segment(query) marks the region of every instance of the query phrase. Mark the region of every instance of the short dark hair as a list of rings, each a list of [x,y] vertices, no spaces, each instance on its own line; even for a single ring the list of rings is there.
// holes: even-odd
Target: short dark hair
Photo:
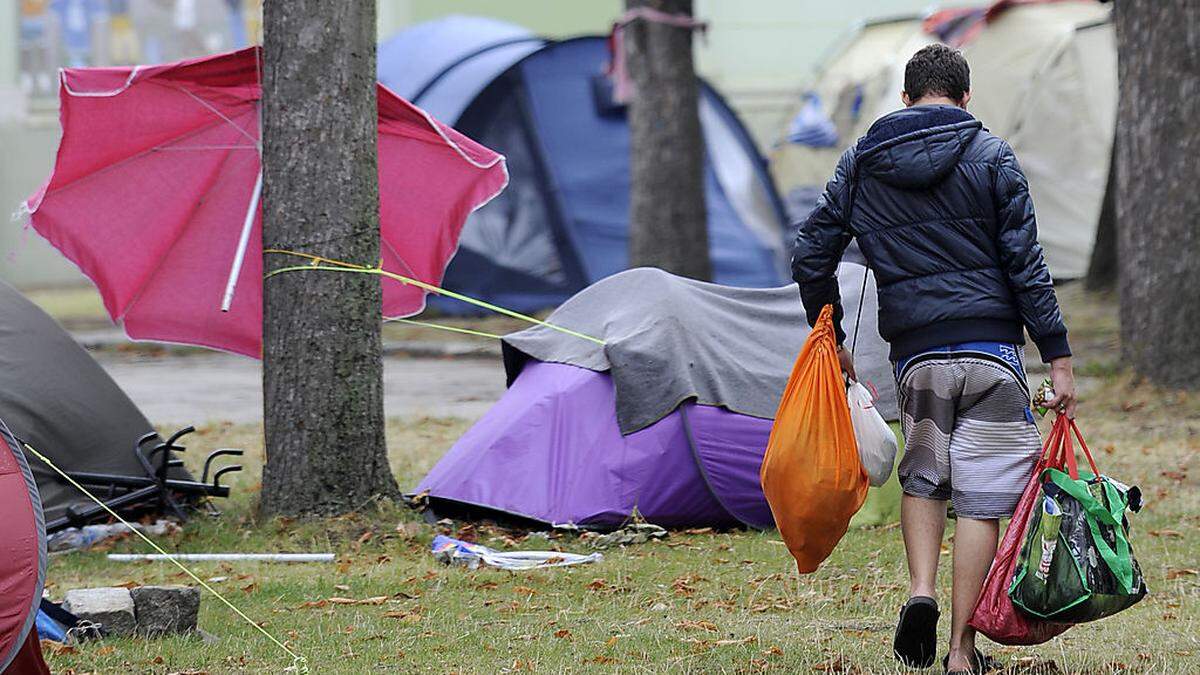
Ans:
[[[942,44],[935,43],[925,47],[916,52],[908,62],[905,69],[904,88],[910,100],[915,101],[929,95],[942,95],[960,103],[970,88],[970,74],[968,62],[959,51]]]

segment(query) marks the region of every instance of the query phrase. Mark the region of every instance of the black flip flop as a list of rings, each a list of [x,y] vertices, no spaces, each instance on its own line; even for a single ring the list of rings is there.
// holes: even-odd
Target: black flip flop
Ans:
[[[901,610],[893,644],[895,657],[908,668],[927,668],[933,665],[936,659],[937,639],[937,625],[939,614],[937,603],[932,597],[917,596],[910,599]]]
[[[972,668],[968,670],[961,669],[952,671],[948,669],[948,655],[943,658],[943,669],[947,675],[982,675],[998,667],[996,660],[986,655],[979,649],[975,647],[974,654],[974,663]]]

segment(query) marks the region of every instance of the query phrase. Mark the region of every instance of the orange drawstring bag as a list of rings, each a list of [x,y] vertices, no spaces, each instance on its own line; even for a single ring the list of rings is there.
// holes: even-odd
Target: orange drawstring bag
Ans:
[[[862,507],[870,482],[859,457],[845,387],[837,357],[831,306],[826,306],[798,356],[776,414],[760,473],[762,487],[778,528],[801,573],[814,572],[829,555],[847,530],[850,519]]]

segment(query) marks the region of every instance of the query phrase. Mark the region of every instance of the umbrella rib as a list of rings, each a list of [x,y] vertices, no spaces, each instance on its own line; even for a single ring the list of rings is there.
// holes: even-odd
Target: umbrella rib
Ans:
[[[396,257],[412,277],[419,277],[415,271],[391,243],[391,242],[381,237],[381,240],[383,244]]]
[[[233,126],[244,136],[258,147],[260,146],[260,139],[255,138],[212,105],[197,95],[193,92],[182,87],[176,86],[175,89],[184,93],[201,105],[212,112],[226,122]]]
[[[119,318],[122,322],[140,300],[145,290],[163,267],[167,259],[187,230],[187,226],[196,212],[206,201],[207,196],[211,193],[226,165],[234,153],[230,151],[226,151],[220,162],[213,171],[206,187],[200,198],[196,200],[193,206],[187,213],[180,227],[178,227],[170,243],[160,255],[154,267],[139,281],[137,292],[126,305]]]
[[[119,161],[100,168],[85,175],[47,191],[42,200],[50,195],[70,189],[80,183],[118,168],[128,163],[146,156],[152,153],[167,150],[170,146],[161,144],[149,147]],[[213,121],[205,125],[191,130],[173,139],[171,143],[181,142],[202,133],[222,125],[221,121]],[[248,110],[245,114],[251,114]]]
[[[154,151],[189,151],[212,150],[236,150],[241,149],[258,150],[257,146],[243,145],[222,145],[200,146],[176,147],[160,145],[150,149]]]

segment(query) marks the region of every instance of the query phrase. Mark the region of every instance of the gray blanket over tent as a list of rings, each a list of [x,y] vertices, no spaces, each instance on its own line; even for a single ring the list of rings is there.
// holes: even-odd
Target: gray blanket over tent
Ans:
[[[809,332],[795,284],[771,289],[735,288],[681,278],[657,269],[641,268],[618,273],[581,291],[552,313],[548,322],[604,340],[605,346],[538,325],[503,338],[504,361],[510,385],[528,359],[569,364],[611,374],[615,386],[618,423],[624,435],[650,426],[688,399],[760,418],[772,419],[798,353]],[[861,265],[844,261],[838,271],[845,316],[848,347],[858,332],[855,361],[860,380],[875,385],[879,393],[878,410],[890,421],[898,418],[888,347],[877,331],[876,291],[872,275]],[[865,298],[859,322],[859,297]],[[863,293],[864,273],[869,281]]]

